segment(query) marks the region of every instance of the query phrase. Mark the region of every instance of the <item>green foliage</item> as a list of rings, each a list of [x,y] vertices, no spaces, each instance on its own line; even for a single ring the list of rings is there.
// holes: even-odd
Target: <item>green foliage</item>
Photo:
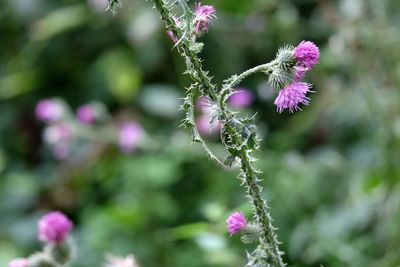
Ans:
[[[250,214],[250,206],[239,206],[244,201],[233,172],[226,172],[206,158],[197,145],[190,146],[191,135],[177,127],[185,114],[160,116],[140,100],[146,86],[167,87],[173,96],[183,95],[188,78],[181,75],[185,68],[175,52],[170,56],[172,43],[158,24],[155,28],[149,21],[158,21],[158,14],[153,10],[149,19],[135,20],[150,9],[149,1],[125,1],[114,16],[104,11],[107,6],[98,1],[40,1],[0,0],[2,42],[0,52],[0,266],[6,266],[8,259],[25,256],[40,248],[35,231],[36,221],[45,210],[61,209],[70,215],[76,226],[74,236],[80,247],[73,267],[99,266],[106,250],[121,256],[133,252],[142,266],[232,267],[245,265],[245,257],[238,236],[229,237],[225,229],[225,218],[234,207]],[[202,40],[206,44],[200,54],[218,83],[225,77],[274,58],[274,53],[282,43],[296,43],[304,39],[312,39],[322,48],[321,63],[305,78],[315,84],[311,105],[295,115],[277,115],[264,77],[251,77],[243,83],[258,96],[251,110],[260,112],[256,118],[263,140],[256,165],[265,172],[264,193],[269,202],[281,242],[285,260],[289,266],[372,266],[394,267],[400,264],[398,249],[400,245],[400,188],[399,184],[400,116],[399,106],[400,64],[399,1],[351,0],[323,1],[293,1],[259,0],[241,1],[215,0],[219,17]],[[56,162],[41,141],[42,126],[34,119],[34,106],[40,98],[59,96],[73,107],[94,100],[104,102],[117,118],[133,116],[142,122],[146,130],[153,138],[147,149],[140,149],[134,156],[122,155],[112,147],[86,147],[79,157],[66,162]],[[115,84],[103,82],[119,70],[133,72],[120,94],[111,93]],[[105,60],[116,54],[124,58],[114,70],[108,68]],[[225,154],[212,136],[206,142],[222,159]],[[62,13],[59,22],[52,14]],[[142,30],[151,34],[141,35]]]

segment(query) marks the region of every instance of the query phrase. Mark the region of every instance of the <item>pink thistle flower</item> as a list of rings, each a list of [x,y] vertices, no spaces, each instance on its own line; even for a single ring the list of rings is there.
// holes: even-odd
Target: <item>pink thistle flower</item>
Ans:
[[[201,32],[201,31],[208,32],[209,25],[212,21],[212,20],[216,18],[216,10],[213,6],[209,5],[203,5],[200,3],[196,3],[195,14],[194,22],[195,26],[195,33],[197,34]]]
[[[308,105],[310,99],[305,95],[310,91],[311,85],[307,83],[301,82],[296,82],[291,84],[280,90],[278,95],[274,102],[277,107],[277,111],[280,113],[285,109],[289,109],[289,112],[293,113],[295,111],[300,110],[299,105],[300,104]]]
[[[18,258],[20,259],[15,259],[10,261],[8,265],[8,267],[28,267],[29,262],[28,260],[23,258]]]
[[[200,96],[196,101],[196,106],[198,110],[204,113],[212,103],[210,99],[206,96]]]
[[[302,41],[298,46],[294,48],[294,57],[297,61],[298,65],[302,66],[308,69],[311,69],[314,65],[318,63],[318,61],[320,54],[319,48],[312,42],[310,41]]]
[[[222,126],[220,122],[219,121],[213,122],[215,121],[212,122],[210,117],[206,116],[207,115],[202,115],[196,119],[196,126],[200,134],[205,136],[207,135],[211,135],[215,134],[219,131],[221,130]]]
[[[243,88],[240,89],[236,90],[236,92],[230,96],[228,100],[231,106],[238,108],[243,108],[247,107],[251,105],[253,100],[253,93],[249,90]]]
[[[235,234],[240,231],[246,228],[247,224],[245,216],[240,212],[233,212],[228,218],[226,221],[227,225],[227,229],[228,231],[231,235]]]
[[[49,213],[42,217],[38,223],[39,240],[46,242],[50,242],[59,243],[63,242],[73,227],[73,224],[63,213],[56,211]]]
[[[76,112],[76,115],[79,121],[85,124],[90,124],[95,122],[96,120],[96,111],[93,107],[93,106],[92,106],[88,104],[78,107],[78,108]]]
[[[178,38],[175,36],[171,30],[167,30],[167,34],[174,43],[177,43],[178,42]],[[173,18],[177,27],[180,28],[182,27],[183,23],[181,19],[174,17]]]
[[[37,105],[36,104],[35,112],[37,119],[44,122],[53,122],[58,120],[61,119],[64,114],[64,109],[62,105],[58,102],[54,100],[50,99],[44,99],[40,101],[39,101]]]
[[[168,30],[166,33],[171,40],[175,43],[179,42],[178,41],[178,39],[176,38],[171,30]]]
[[[134,151],[136,149],[137,145],[144,135],[144,131],[140,124],[136,122],[133,121],[123,124],[119,131],[119,145],[122,152],[126,153],[130,153]]]

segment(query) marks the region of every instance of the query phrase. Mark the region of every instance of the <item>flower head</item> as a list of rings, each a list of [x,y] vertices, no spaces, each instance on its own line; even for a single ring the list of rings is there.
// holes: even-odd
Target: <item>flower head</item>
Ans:
[[[58,120],[61,119],[64,114],[64,109],[62,105],[57,101],[50,99],[45,99],[40,101],[39,101],[37,105],[36,106],[35,113],[38,120],[45,122],[53,122]]]
[[[296,82],[291,84],[280,90],[278,95],[274,102],[277,107],[277,111],[280,113],[285,109],[289,109],[289,112],[293,113],[295,111],[299,110],[299,104],[308,105],[310,99],[305,95],[310,91],[311,85],[307,83],[301,82]]]
[[[123,124],[119,131],[119,145],[121,150],[125,153],[130,153],[134,151],[137,145],[142,138],[144,134],[144,131],[140,124],[136,122],[133,121]]]
[[[217,120],[216,119],[212,120],[213,119],[208,116],[204,115],[200,116],[196,119],[196,126],[198,130],[201,135],[211,135],[215,134],[219,131],[220,131],[222,127],[221,123]]]
[[[179,42],[178,41],[177,37],[175,37],[175,36],[171,30],[168,30],[166,33],[171,40],[175,43]]]
[[[252,92],[248,90],[243,88],[244,89],[239,89],[230,96],[228,100],[232,107],[243,108],[250,106],[253,100],[253,94]]]
[[[49,213],[42,217],[38,223],[39,236],[39,240],[46,242],[50,242],[59,243],[63,242],[73,227],[73,224],[63,213],[56,211]]]
[[[231,235],[236,233],[246,228],[247,223],[246,220],[245,216],[240,212],[233,212],[228,218],[226,221],[227,225],[227,229],[228,231]]]
[[[308,69],[311,69],[314,65],[318,63],[318,61],[320,54],[319,49],[313,42],[309,41],[302,41],[298,46],[294,48],[294,57],[299,65],[304,67]]]
[[[28,267],[29,261],[27,259],[19,258],[20,259],[15,259],[10,261],[8,265],[8,267]]]
[[[174,43],[177,43],[178,42],[178,38],[176,37],[172,31],[173,30],[167,30],[167,34]],[[178,28],[181,28],[183,25],[183,21],[181,19],[174,16],[173,18],[175,23]]]
[[[203,5],[200,3],[196,3],[195,14],[194,22],[195,26],[195,33],[197,34],[201,32],[201,31],[208,32],[208,28],[211,21],[216,18],[216,14],[215,16],[216,11],[214,7],[210,5]]]
[[[79,121],[85,124],[90,124],[96,121],[96,111],[94,107],[88,104],[78,107],[76,114],[76,115]]]

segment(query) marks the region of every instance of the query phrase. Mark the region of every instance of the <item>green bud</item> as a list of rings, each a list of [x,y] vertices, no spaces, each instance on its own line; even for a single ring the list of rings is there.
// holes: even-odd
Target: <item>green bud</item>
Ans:
[[[58,263],[62,265],[72,260],[74,253],[74,246],[72,240],[67,239],[63,242],[59,243],[51,243],[47,244],[45,248],[45,252],[51,257],[51,259]]]

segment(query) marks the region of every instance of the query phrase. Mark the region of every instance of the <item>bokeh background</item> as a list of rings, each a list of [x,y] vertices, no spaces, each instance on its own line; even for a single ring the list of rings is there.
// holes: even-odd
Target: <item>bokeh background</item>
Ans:
[[[212,266],[237,267],[245,264],[245,252],[238,236],[228,237],[225,228],[225,219],[232,210],[239,210],[251,215],[234,170],[223,170],[208,159],[197,145],[190,145],[190,134],[179,127],[183,114],[176,109],[190,80],[184,75],[184,64],[166,35],[158,15],[149,1],[127,0],[115,16],[105,11],[105,0],[1,0],[0,8],[0,266],[6,266],[8,259],[26,256],[41,247],[36,237],[36,220],[48,210],[61,210],[73,219],[75,226],[73,234],[79,246],[75,267],[100,266],[106,251],[119,255],[134,253],[143,267],[173,266],[200,267]],[[268,199],[288,266],[400,266],[400,29],[400,0],[216,0],[206,2],[217,6],[218,18],[203,39],[205,46],[202,55],[216,82],[253,66],[271,60],[279,47],[285,44],[296,44],[304,39],[312,40],[321,47],[321,61],[306,78],[315,85],[311,104],[295,114],[277,114],[273,105],[274,94],[268,89],[263,75],[248,78],[242,85],[254,92],[254,103],[243,112],[250,114],[258,111],[257,121],[263,141],[257,164],[263,171],[263,194]],[[81,140],[75,153],[63,161],[56,160],[42,140],[43,123],[38,122],[34,115],[35,105],[40,99],[58,96],[73,109],[84,103],[96,100],[104,104],[115,119],[135,118],[147,132],[146,143],[130,155],[121,153],[115,145]],[[208,141],[215,151],[219,151],[218,138],[210,135]]]

